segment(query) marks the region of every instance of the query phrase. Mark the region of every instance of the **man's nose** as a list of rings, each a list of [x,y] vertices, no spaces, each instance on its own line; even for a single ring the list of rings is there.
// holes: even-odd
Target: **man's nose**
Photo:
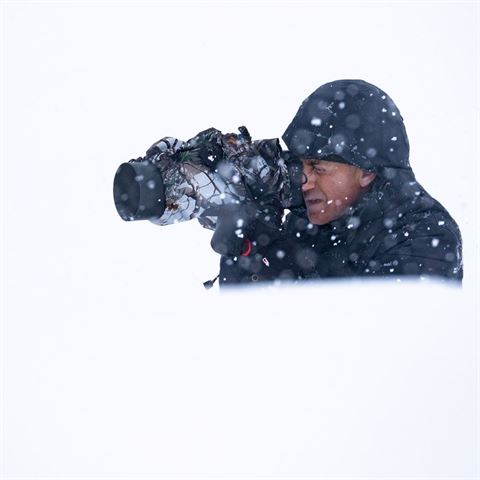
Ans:
[[[302,191],[305,192],[313,188],[314,187],[313,172],[308,172],[307,168],[303,167],[303,178]]]

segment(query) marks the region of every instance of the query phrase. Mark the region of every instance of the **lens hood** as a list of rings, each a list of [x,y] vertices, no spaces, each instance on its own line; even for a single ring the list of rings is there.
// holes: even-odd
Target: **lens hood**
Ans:
[[[114,178],[113,192],[115,205],[118,213],[122,219],[126,221],[141,220],[149,220],[161,217],[165,209],[165,192],[164,185],[161,173],[158,167],[151,162],[145,160],[124,163],[119,166]]]

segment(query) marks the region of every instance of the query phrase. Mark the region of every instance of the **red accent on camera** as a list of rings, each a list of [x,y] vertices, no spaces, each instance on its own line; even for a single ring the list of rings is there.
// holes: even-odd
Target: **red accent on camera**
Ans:
[[[243,256],[249,256],[252,250],[252,244],[250,240],[248,239],[246,239],[247,246],[246,251],[241,254]]]

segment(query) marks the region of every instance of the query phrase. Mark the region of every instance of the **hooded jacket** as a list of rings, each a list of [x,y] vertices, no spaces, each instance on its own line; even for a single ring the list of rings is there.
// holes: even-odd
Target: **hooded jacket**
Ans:
[[[310,224],[304,208],[294,210],[288,214],[278,238],[274,242],[257,245],[253,255],[232,258],[221,257],[220,285],[236,283],[287,279],[291,280],[361,276],[433,276],[461,281],[463,275],[461,235],[457,225],[446,209],[417,182],[409,162],[409,144],[402,116],[392,99],[377,87],[361,80],[339,80],[322,85],[304,101],[282,137],[291,154],[301,158],[314,158],[345,163],[376,173],[376,177],[365,194],[340,217],[328,224],[322,226]]]

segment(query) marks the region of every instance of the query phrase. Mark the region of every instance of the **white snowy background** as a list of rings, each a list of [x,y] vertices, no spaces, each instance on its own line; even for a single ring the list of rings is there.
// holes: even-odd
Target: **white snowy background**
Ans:
[[[479,186],[479,12],[477,2],[428,3],[336,2],[20,2],[2,2],[3,55],[2,166],[4,223],[2,311],[2,479],[121,479],[186,478],[479,479],[478,258]],[[420,183],[452,213],[463,233],[465,273],[463,290],[434,282],[333,282],[278,289],[249,289],[220,294],[218,287],[206,292],[201,283],[217,275],[219,258],[209,247],[210,234],[195,221],[162,228],[146,222],[122,222],[112,200],[112,179],[118,164],[143,154],[152,143],[167,134],[185,139],[210,126],[229,132],[245,124],[255,138],[280,137],[305,97],[322,84],[339,78],[360,78],[378,85],[393,97],[404,117],[411,144],[411,162]]]

